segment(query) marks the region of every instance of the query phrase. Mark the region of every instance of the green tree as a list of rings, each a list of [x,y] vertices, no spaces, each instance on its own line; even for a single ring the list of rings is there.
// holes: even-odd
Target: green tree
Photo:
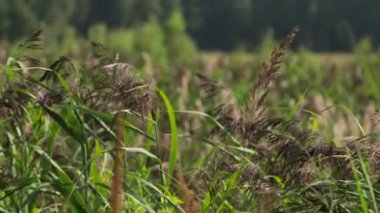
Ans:
[[[145,53],[149,54],[152,60],[153,64],[158,66],[163,69],[166,69],[168,65],[168,56],[167,50],[165,44],[165,35],[163,31],[156,18],[152,17],[150,21],[140,26],[136,29],[134,37],[135,43],[135,51],[140,54],[145,52]]]
[[[7,30],[6,35],[8,38],[13,40],[19,38],[24,35],[32,33],[37,27],[38,29],[38,20],[35,13],[34,13],[30,7],[25,1],[21,0],[15,0],[11,1],[8,1],[9,5],[8,17],[9,18],[4,20],[9,20],[9,22],[4,24],[8,26],[6,29]]]
[[[205,1],[197,0],[196,1],[190,0],[183,0],[185,12],[189,10],[185,9],[189,5],[190,11],[186,16],[193,18],[197,21],[190,24],[190,30],[201,46],[207,48],[214,48],[231,49],[244,39],[247,34],[250,27],[251,7],[251,0],[238,0],[234,1],[224,0]],[[197,8],[193,8],[195,4]],[[194,4],[193,7],[189,4]]]
[[[5,37],[7,32],[8,32],[9,24],[10,26],[10,21],[8,17],[9,8],[9,4],[8,1],[0,1],[0,34],[0,38],[3,37],[3,38]]]
[[[63,0],[65,1],[59,0],[53,1],[37,0],[33,0],[31,4],[34,12],[37,16],[38,20],[44,25],[44,27],[48,28],[48,32],[52,34],[52,36],[63,35],[65,32],[65,28],[69,26],[71,17],[74,13],[75,8],[75,4],[74,0]]]
[[[188,35],[186,31],[186,24],[182,14],[180,10],[175,10],[171,15],[165,25],[166,35],[166,42],[168,49],[168,54],[171,64],[179,66],[180,65],[185,65],[190,63],[193,59],[196,49],[194,42],[192,40]]]

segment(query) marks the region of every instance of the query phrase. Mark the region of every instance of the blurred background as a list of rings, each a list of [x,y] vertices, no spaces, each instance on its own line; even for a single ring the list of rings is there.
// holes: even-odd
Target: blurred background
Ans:
[[[371,37],[375,46],[379,43],[380,33],[380,1],[370,0],[284,0],[280,1],[270,0],[164,0],[58,0],[54,1],[38,0],[1,0],[0,5],[0,39],[10,41],[14,41],[30,34],[37,29],[43,28],[56,39],[63,39],[68,36],[88,37],[104,41],[106,32],[111,32],[111,37],[123,30],[132,29],[149,22],[158,27],[164,27],[168,25],[178,31],[182,31],[189,35],[196,45],[203,50],[220,50],[229,51],[243,47],[249,50],[256,48],[264,35],[271,34],[276,38],[283,38],[294,25],[300,26],[302,32],[297,40],[297,46],[301,45],[313,51],[350,51],[359,40],[364,37]]]
[[[82,209],[88,206],[88,212],[109,212],[108,194],[113,191],[119,194],[119,189],[108,186],[112,177],[111,160],[115,138],[126,143],[125,202],[126,212],[178,212],[179,204],[188,212],[197,212],[202,205],[202,212],[269,212],[271,208],[275,212],[359,212],[375,212],[380,201],[380,85],[380,0],[94,0],[0,0],[0,212],[63,212],[87,212]],[[185,171],[172,173],[182,193],[170,186],[171,170]],[[119,113],[122,108],[127,122],[119,122]],[[299,32],[287,36],[294,26],[299,26]],[[124,124],[128,128],[125,135],[120,137]]]
[[[168,86],[172,78],[182,79],[187,84],[196,86],[195,73],[201,73],[228,82],[235,94],[238,103],[244,103],[245,96],[261,69],[262,63],[268,60],[272,51],[294,26],[299,26],[300,31],[291,47],[292,50],[284,60],[281,71],[283,75],[277,86],[287,96],[280,99],[272,98],[276,105],[292,105],[289,100],[297,100],[308,87],[308,94],[314,97],[313,93],[321,95],[336,104],[348,104],[353,111],[358,111],[370,105],[373,112],[373,101],[380,101],[380,93],[376,82],[380,77],[377,71],[380,60],[380,51],[378,47],[380,40],[380,1],[368,0],[355,1],[351,0],[285,0],[281,1],[267,0],[88,0],[2,0],[0,4],[0,61],[5,62],[9,56],[17,57],[20,53],[19,44],[38,30],[42,28],[44,53],[34,53],[30,56],[41,57],[45,63],[49,63],[64,55],[77,60],[80,65],[80,59],[90,64],[92,55],[92,41],[102,45],[113,54],[117,53],[120,60],[134,66],[145,79],[155,79],[158,86],[170,91],[178,91],[170,96],[176,100],[180,95],[177,88],[192,90],[184,86],[175,84]],[[192,98],[180,104],[182,108],[196,104]]]
[[[274,48],[278,46],[280,40],[284,39],[294,26],[299,26],[300,31],[291,46],[291,50],[284,59],[281,70],[282,75],[277,84],[277,90],[282,92],[281,98],[272,95],[273,104],[285,107],[293,106],[306,89],[311,97],[319,95],[335,104],[346,104],[355,112],[363,111],[367,107],[374,111],[374,101],[380,101],[380,92],[376,82],[380,75],[377,71],[380,63],[380,26],[380,1],[370,0],[333,0],[286,0],[280,1],[266,0],[85,0],[1,0],[0,5],[0,62],[6,64],[7,58],[23,55],[26,50],[20,50],[19,45],[39,29],[43,30],[43,53],[33,52],[29,56],[41,58],[44,63],[50,64],[62,56],[67,56],[76,62],[79,68],[84,60],[89,66],[93,55],[97,54],[90,42],[95,42],[106,48],[110,54],[117,54],[119,61],[133,65],[144,79],[154,79],[158,86],[169,91],[177,91],[170,95],[172,99],[179,99],[180,108],[196,106],[194,97],[187,100],[184,96],[197,96],[199,91],[193,91],[191,85],[198,85],[194,73],[201,73],[227,82],[233,91],[238,103],[244,104],[246,94],[262,68],[262,63],[268,60]],[[172,78],[180,79],[181,85],[172,82]]]

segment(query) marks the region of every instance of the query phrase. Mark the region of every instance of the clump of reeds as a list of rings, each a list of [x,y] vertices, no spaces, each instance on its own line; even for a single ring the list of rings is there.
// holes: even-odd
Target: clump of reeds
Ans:
[[[254,84],[248,98],[247,107],[241,109],[232,102],[219,104],[213,110],[212,115],[218,119],[218,121],[230,131],[240,136],[244,141],[245,146],[254,142],[257,143],[262,138],[270,136],[270,129],[275,127],[282,123],[281,119],[272,119],[268,117],[262,117],[265,108],[262,107],[263,104],[269,91],[269,83],[274,80],[276,76],[275,75],[278,71],[284,55],[289,46],[294,39],[298,31],[298,28],[294,28],[286,39],[280,44],[279,48],[275,49],[272,53],[269,61],[263,64],[263,69],[260,74],[257,81]],[[198,74],[198,79],[199,77],[201,87],[205,93],[207,98],[226,95],[223,91],[228,89],[212,79],[204,75]],[[272,140],[276,138],[279,139],[276,135],[272,134]],[[260,146],[263,148],[266,146],[262,145]]]
[[[160,145],[159,127],[160,123],[153,118],[143,119],[156,111],[157,104],[150,85],[143,81],[129,64],[119,62],[119,56],[110,52],[102,44],[92,43],[94,51],[86,66],[79,68],[67,57],[63,56],[49,64],[26,55],[22,55],[7,66],[21,72],[10,73],[0,93],[0,130],[5,142],[1,147],[4,151],[1,156],[17,156],[19,150],[26,151],[19,157],[27,160],[18,165],[12,162],[0,168],[4,177],[0,182],[2,186],[11,185],[23,180],[28,173],[21,170],[31,165],[38,165],[30,179],[39,178],[39,174],[48,173],[41,181],[47,180],[54,184],[41,184],[48,187],[45,191],[57,190],[54,196],[41,200],[68,207],[76,208],[81,213],[88,203],[96,208],[103,204],[105,210],[111,206],[113,212],[123,212],[124,192],[127,187],[129,195],[133,195],[134,185],[124,181],[124,165],[131,162],[125,161],[125,128],[138,129],[135,121],[130,118],[131,114],[144,124],[149,120],[150,127],[138,132]],[[175,172],[178,199],[170,200],[172,188],[161,185],[165,190],[155,186],[155,178],[139,182],[139,194],[143,189],[148,192],[141,203],[151,211],[155,208],[171,209],[168,205],[190,212],[200,212],[200,198],[205,197],[201,207],[217,211],[227,208],[248,211],[297,211],[310,204],[316,206],[315,211],[328,211],[330,206],[324,200],[340,200],[335,197],[346,193],[350,204],[354,195],[366,199],[369,194],[357,195],[366,181],[379,183],[380,159],[380,149],[373,138],[364,136],[358,139],[342,141],[345,147],[338,147],[318,134],[305,131],[299,127],[300,121],[275,117],[266,110],[265,103],[271,92],[271,83],[275,80],[286,52],[298,31],[296,27],[282,43],[273,51],[246,98],[245,107],[238,107],[228,87],[208,76],[199,74],[200,85],[209,101],[205,106],[213,104],[211,111],[211,124],[202,126],[198,132],[192,133],[198,141],[199,132],[208,132],[206,141],[216,149],[205,158],[205,165],[201,168],[202,178],[194,178],[190,185],[180,169]],[[94,183],[88,175],[97,172],[96,158],[109,153],[114,156],[113,173],[110,179],[106,178],[98,183],[94,174]],[[30,188],[21,184],[20,190],[10,186],[0,200],[9,200],[17,206],[15,198],[27,191],[35,190],[35,184]],[[20,48],[41,50],[40,31],[22,44]],[[165,174],[165,158],[138,148],[139,153],[160,162],[161,172]],[[153,169],[147,167],[142,163],[142,167],[133,172],[148,178]],[[69,149],[76,151],[72,159],[57,160],[56,152],[63,157]],[[115,141],[110,152],[99,147]],[[361,160],[359,152],[368,159],[368,166]],[[27,146],[20,146],[19,141],[33,141]],[[105,169],[110,164],[106,159],[102,165]],[[45,136],[46,129],[51,127],[53,131]],[[373,120],[376,125],[379,116],[377,112]],[[40,164],[47,172],[41,173]],[[111,186],[104,192],[105,187],[109,182]],[[372,193],[377,196],[379,192],[375,189]],[[19,203],[31,200],[22,198]],[[373,186],[367,184],[365,190]],[[77,158],[79,152],[84,155]],[[77,161],[82,156],[83,162]],[[97,150],[94,156],[92,150]]]
[[[240,108],[232,103],[215,104],[212,114],[224,128],[216,127],[212,132],[221,135],[220,143],[228,143],[231,139],[231,135],[239,140],[241,147],[252,149],[256,151],[255,155],[250,156],[250,161],[259,167],[262,172],[257,175],[252,175],[250,180],[242,177],[241,181],[259,184],[263,181],[266,182],[265,175],[280,177],[286,186],[292,187],[311,183],[321,177],[320,170],[329,171],[335,179],[353,179],[353,175],[351,163],[351,158],[358,164],[357,156],[349,154],[359,151],[366,153],[370,156],[370,162],[372,166],[372,173],[377,170],[379,159],[375,157],[378,150],[371,144],[366,148],[362,143],[370,138],[360,138],[347,144],[349,152],[344,148],[338,147],[332,143],[316,134],[302,130],[298,127],[299,121],[277,118],[266,113],[265,101],[270,92],[270,85],[275,79],[287,50],[297,34],[299,28],[294,28],[287,37],[272,53],[268,62],[264,63],[262,70],[252,88],[245,108]],[[207,98],[223,96],[223,90],[229,89],[209,77],[202,75],[198,75],[201,87],[204,91]],[[236,168],[229,172],[236,172],[240,170],[243,174],[246,170],[243,163],[236,160],[234,156],[228,157],[224,156],[222,159],[218,158],[212,163],[226,165],[225,168]],[[210,173],[218,172],[218,167],[210,167]],[[276,188],[277,183],[269,182],[271,189]],[[340,158],[336,156],[345,156],[348,154],[350,158]],[[271,198],[271,205],[275,199]],[[321,190],[326,190],[322,186]]]

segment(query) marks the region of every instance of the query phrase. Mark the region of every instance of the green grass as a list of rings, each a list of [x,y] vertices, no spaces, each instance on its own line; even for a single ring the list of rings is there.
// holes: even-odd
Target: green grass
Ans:
[[[107,212],[113,208],[110,196],[114,168],[115,144],[119,136],[117,126],[126,132],[122,139],[123,165],[122,205],[125,212],[261,212],[265,210],[271,212],[379,212],[380,190],[379,128],[375,111],[379,103],[376,83],[379,79],[375,73],[380,60],[376,51],[361,50],[360,44],[354,54],[339,56],[328,65],[320,61],[325,57],[303,50],[291,52],[286,49],[293,37],[289,37],[271,55],[267,55],[266,66],[262,67],[263,54],[268,52],[263,45],[254,58],[250,53],[239,52],[222,55],[197,54],[199,58],[192,63],[181,66],[176,64],[164,70],[157,63],[147,61],[135,68],[123,62],[102,45],[94,43],[92,49],[83,49],[84,55],[50,60],[49,54],[34,48],[42,43],[37,33],[8,57],[0,68],[0,203],[0,212]],[[125,114],[117,123],[114,116],[121,112]],[[132,52],[134,58],[141,56],[141,52]]]

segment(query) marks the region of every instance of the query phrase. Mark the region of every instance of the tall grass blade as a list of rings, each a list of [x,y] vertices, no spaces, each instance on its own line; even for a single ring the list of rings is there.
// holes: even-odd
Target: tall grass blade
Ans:
[[[73,180],[69,177],[65,171],[60,167],[58,163],[53,160],[46,152],[39,147],[37,146],[31,146],[35,151],[43,157],[52,165],[55,170],[55,174],[56,176],[52,182],[52,186],[62,195],[67,199],[68,199],[76,211],[77,212],[88,212],[85,204],[85,200],[81,193],[79,192],[77,187]]]
[[[43,108],[47,113],[52,118],[73,138],[82,145],[85,140],[84,137],[84,135],[79,132],[78,131],[77,129],[73,128],[72,129],[72,125],[69,125],[61,115],[55,112],[48,107],[44,105],[42,105]]]
[[[360,202],[361,204],[362,210],[364,213],[368,213],[369,212],[368,207],[368,205],[365,197],[364,190],[362,187],[359,175],[359,171],[357,169],[353,160],[351,159],[350,158],[351,167],[354,177],[356,185],[356,190],[359,195]]]
[[[379,213],[379,208],[377,206],[377,202],[373,187],[373,185],[369,174],[368,171],[367,167],[366,162],[364,162],[363,158],[360,153],[361,152],[358,152],[359,160],[362,170],[364,174],[364,176],[366,180],[369,190],[373,204],[374,209],[376,213]]]
[[[160,96],[163,100],[166,108],[167,109],[167,113],[169,117],[171,133],[171,142],[169,159],[168,176],[166,184],[166,186],[170,186],[174,172],[176,168],[177,159],[178,151],[178,134],[175,115],[172,105],[165,93],[161,90],[157,88],[158,89],[156,89]]]

